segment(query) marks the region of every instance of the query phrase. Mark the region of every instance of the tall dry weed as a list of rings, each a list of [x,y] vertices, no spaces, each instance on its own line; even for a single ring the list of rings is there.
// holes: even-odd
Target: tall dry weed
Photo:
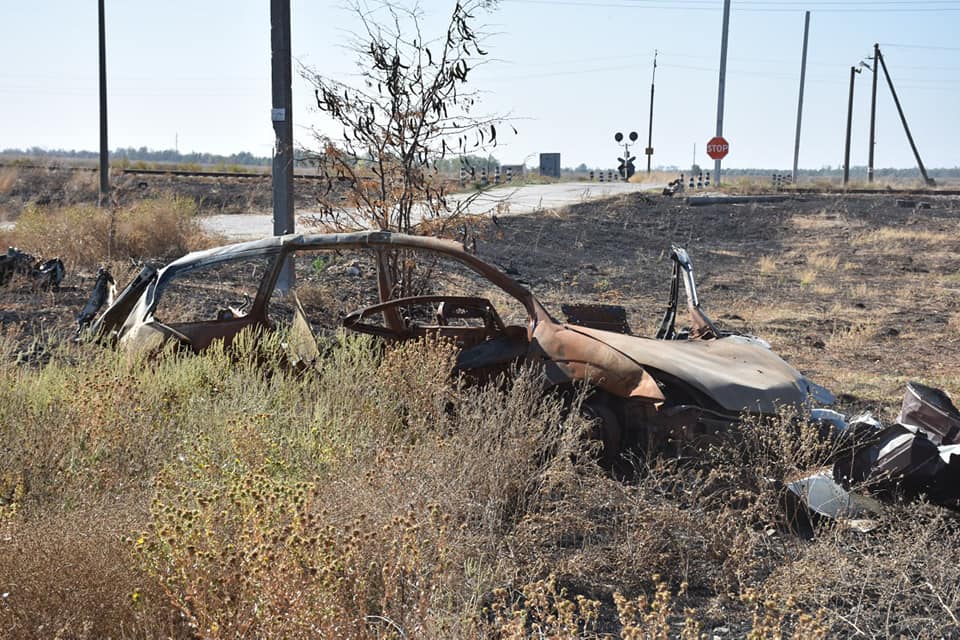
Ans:
[[[44,256],[60,256],[65,262],[68,269],[93,268],[107,260],[135,260],[172,259],[194,249],[210,246],[212,241],[202,230],[196,218],[196,206],[191,200],[178,197],[166,197],[161,199],[139,201],[120,209],[98,208],[92,205],[78,205],[56,208],[28,207],[17,220],[12,236],[12,241],[25,250]]]
[[[545,394],[540,377],[528,371],[500,384],[474,388],[448,381],[452,350],[442,343],[415,343],[385,350],[373,340],[337,335],[312,373],[284,368],[284,336],[248,332],[227,349],[217,345],[197,357],[166,351],[147,361],[73,345],[50,350],[45,364],[17,365],[0,339],[0,344],[0,485],[0,595],[0,628],[15,630],[12,637],[158,637],[162,636],[343,637],[626,637],[697,636],[724,625],[728,635],[759,637],[873,635],[952,636],[960,627],[950,617],[960,604],[952,587],[960,578],[960,533],[931,507],[902,505],[880,517],[881,530],[868,536],[821,524],[810,541],[795,536],[782,508],[785,481],[829,461],[832,452],[813,429],[788,415],[777,421],[750,421],[698,463],[637,458],[638,472],[628,483],[608,476],[595,464],[575,402]]]
[[[514,528],[539,496],[562,414],[560,402],[537,402],[540,380],[525,374],[505,393],[493,388],[466,390],[442,383],[450,369],[450,349],[444,345],[409,345],[389,354],[371,369],[373,353],[356,344],[338,349],[333,361],[353,361],[364,376],[344,365],[328,371],[338,379],[305,382],[318,409],[298,416],[273,413],[234,415],[216,430],[199,433],[158,476],[150,526],[132,542],[147,568],[171,595],[171,601],[201,635],[215,637],[241,634],[300,637],[315,629],[332,635],[398,634],[421,637],[451,637],[461,633],[470,613],[488,589],[499,562],[499,541]],[[272,375],[282,377],[284,386],[299,384],[283,374]],[[314,455],[302,456],[299,444]]]
[[[178,619],[177,612],[168,606],[160,588],[133,563],[127,546],[122,540],[133,529],[141,525],[144,510],[135,502],[120,498],[74,506],[68,510],[54,510],[4,523],[0,514],[0,627],[5,638],[75,638],[80,639],[154,637],[187,638],[189,629]]]

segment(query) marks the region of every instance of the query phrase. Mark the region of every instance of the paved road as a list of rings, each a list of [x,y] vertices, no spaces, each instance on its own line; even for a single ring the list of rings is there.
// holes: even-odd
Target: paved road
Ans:
[[[568,182],[554,184],[528,185],[517,187],[499,187],[486,192],[472,202],[468,209],[469,213],[485,213],[500,208],[498,215],[520,214],[545,209],[555,209],[585,201],[599,199],[660,186],[656,184],[630,183],[601,183]],[[202,223],[206,229],[232,240],[241,240],[261,237],[272,234],[272,216],[268,214],[225,214],[204,217]],[[297,210],[297,216],[310,215],[310,210]]]

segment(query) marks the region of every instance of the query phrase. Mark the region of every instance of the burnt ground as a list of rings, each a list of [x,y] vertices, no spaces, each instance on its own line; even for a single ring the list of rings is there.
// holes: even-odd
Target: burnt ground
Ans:
[[[479,254],[517,274],[557,316],[561,302],[602,302],[625,306],[634,334],[653,335],[670,291],[670,244],[686,247],[693,260],[701,300],[708,313],[722,328],[759,335],[792,364],[838,394],[852,408],[895,409],[906,381],[914,378],[958,395],[960,384],[955,374],[959,360],[956,332],[960,325],[960,256],[960,198],[924,197],[930,208],[898,206],[897,196],[794,196],[782,203],[688,206],[683,199],[635,194],[535,214],[502,216],[484,225],[477,240]],[[93,283],[93,273],[69,273],[60,293],[34,292],[21,283],[0,292],[0,325],[27,348],[35,335],[68,335]],[[120,197],[140,197],[171,191],[206,202],[205,212],[264,209],[269,183],[238,179],[225,190],[217,180],[163,177],[124,183]],[[5,197],[37,202],[38,198],[18,192]]]

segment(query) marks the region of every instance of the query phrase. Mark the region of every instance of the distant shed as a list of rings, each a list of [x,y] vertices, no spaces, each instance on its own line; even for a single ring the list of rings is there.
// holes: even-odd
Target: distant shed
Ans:
[[[541,153],[540,156],[539,170],[541,176],[560,178],[561,174],[561,153]]]

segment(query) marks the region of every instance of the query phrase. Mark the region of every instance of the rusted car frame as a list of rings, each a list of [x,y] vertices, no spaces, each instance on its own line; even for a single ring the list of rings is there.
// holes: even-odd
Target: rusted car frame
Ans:
[[[267,310],[286,257],[304,251],[369,249],[378,253],[411,250],[446,257],[464,265],[521,305],[527,317],[523,324],[505,324],[488,297],[428,295],[386,300],[345,314],[342,325],[348,330],[377,335],[389,341],[412,339],[429,335],[449,338],[460,346],[456,369],[466,374],[505,371],[521,360],[542,368],[551,386],[569,386],[586,381],[593,389],[586,407],[598,420],[608,459],[626,448],[694,441],[723,429],[746,414],[772,414],[787,406],[802,408],[818,388],[756,338],[721,333],[700,309],[688,255],[674,248],[675,269],[670,305],[657,338],[644,338],[556,320],[529,290],[494,266],[465,250],[461,244],[443,239],[376,232],[340,234],[290,235],[231,245],[192,253],[155,272],[145,269],[93,326],[94,332],[115,338],[127,348],[150,349],[172,339],[197,352],[218,340],[228,343],[245,327],[274,327]],[[269,258],[270,263],[247,310],[223,309],[213,319],[187,322],[160,321],[153,315],[169,284],[190,271],[254,256]],[[677,331],[676,308],[681,280],[687,291],[691,330]],[[398,310],[414,304],[434,308],[430,321],[401,320]],[[372,320],[383,316],[381,325]]]
[[[446,338],[460,347],[453,373],[486,380],[522,363],[541,368],[550,388],[572,392],[582,382],[589,387],[582,411],[594,421],[593,436],[603,441],[602,461],[612,469],[625,462],[624,451],[679,453],[713,439],[747,415],[771,415],[787,407],[796,409],[841,444],[830,466],[785,481],[784,501],[792,526],[812,535],[818,519],[841,520],[861,531],[872,530],[880,504],[866,495],[920,494],[939,504],[960,510],[960,413],[943,391],[910,383],[896,424],[885,427],[868,414],[850,418],[815,405],[832,403],[833,396],[782,360],[759,338],[727,333],[712,323],[699,302],[690,256],[680,246],[672,249],[673,272],[668,302],[655,339],[631,335],[625,309],[606,305],[562,305],[567,321],[557,320],[528,289],[454,241],[373,231],[347,234],[288,235],[190,253],[162,269],[144,268],[91,326],[91,334],[135,350],[153,350],[170,341],[197,352],[220,340],[229,344],[245,327],[276,328],[270,302],[280,296],[276,286],[287,257],[299,253],[369,250],[376,260],[378,301],[341,314],[339,323],[348,331],[371,334],[390,342],[433,336]],[[250,258],[263,258],[268,266],[254,278],[256,289],[245,307],[220,307],[211,319],[157,319],[157,306],[178,279]],[[474,295],[447,295],[434,293],[390,298],[382,267],[388,254],[408,251],[449,258],[480,277],[481,291]],[[306,365],[320,357],[315,336],[295,290],[283,297],[294,310],[289,331],[290,363]],[[523,312],[505,320],[498,290],[517,303]],[[681,285],[685,292],[686,314],[681,313]],[[86,308],[80,319],[81,332],[89,318]],[[96,289],[92,307],[100,307]]]

